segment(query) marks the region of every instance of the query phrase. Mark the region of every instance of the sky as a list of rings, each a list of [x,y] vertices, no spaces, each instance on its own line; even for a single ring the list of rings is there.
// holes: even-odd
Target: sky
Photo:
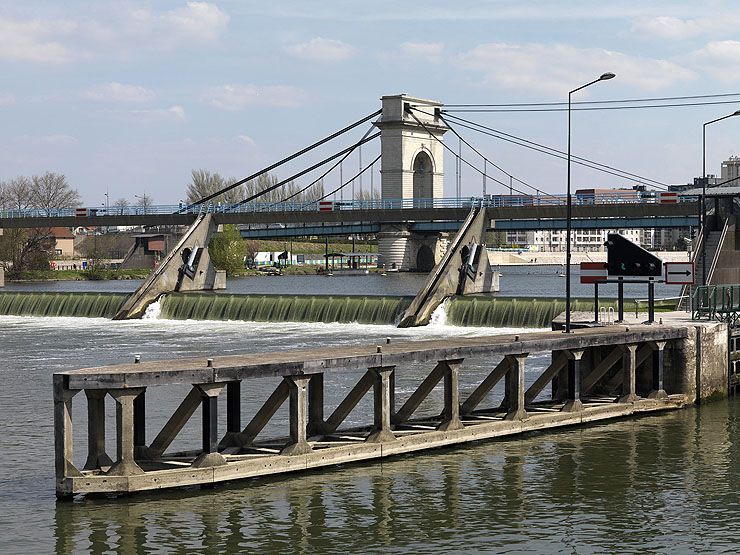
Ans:
[[[405,93],[450,104],[477,103],[566,102],[568,91],[609,71],[618,76],[573,94],[576,101],[733,93],[740,90],[740,13],[736,1],[613,0],[608,3],[582,0],[471,0],[411,2],[354,0],[94,1],[0,1],[0,180],[52,171],[65,174],[89,207],[124,198],[135,203],[135,195],[149,194],[157,204],[175,204],[183,197],[192,169],[202,168],[239,179],[378,109],[382,95]],[[665,183],[686,183],[701,173],[701,124],[740,109],[738,104],[656,109],[574,112],[572,152]],[[565,192],[565,162],[461,128],[462,136],[508,173],[545,192]],[[566,146],[567,115],[562,112],[457,114],[482,124],[563,150]],[[714,124],[707,131],[707,172],[719,174],[720,163],[740,150],[739,117]],[[573,188],[630,186],[634,183],[587,169],[573,168]],[[344,147],[364,132],[365,127],[276,172],[281,179]],[[480,195],[483,178],[465,166],[462,177],[463,195]],[[455,196],[454,162],[446,156],[445,196]],[[343,165],[345,180],[361,167],[354,156]],[[365,162],[374,158],[379,147],[371,142],[363,152]],[[483,167],[478,156],[467,150],[462,155],[476,166]],[[324,189],[339,185],[339,175],[329,175]],[[488,193],[505,192],[492,181],[487,183]],[[448,133],[446,143],[456,150],[458,141]],[[364,174],[363,188],[369,188],[370,173]],[[381,179],[373,167],[373,185]]]

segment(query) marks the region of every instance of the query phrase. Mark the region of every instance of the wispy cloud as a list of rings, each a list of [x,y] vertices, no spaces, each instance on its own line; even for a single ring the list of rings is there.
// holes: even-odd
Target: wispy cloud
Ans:
[[[400,50],[403,55],[410,57],[421,58],[431,62],[441,62],[444,51],[444,44],[437,42],[405,42],[400,45]]]
[[[136,85],[124,84],[117,82],[110,82],[103,84],[97,85],[84,92],[84,97],[95,101],[114,102],[145,102],[153,100],[156,95],[152,90]]]
[[[147,123],[165,121],[181,122],[185,120],[186,116],[184,108],[178,105],[174,105],[166,108],[143,109],[137,110],[132,110],[117,113],[118,117],[126,120]]]
[[[16,142],[26,144],[35,145],[58,146],[71,146],[76,145],[80,142],[78,139],[70,135],[64,134],[54,134],[50,135],[43,135],[39,136],[29,135],[22,135],[15,138]]]
[[[306,98],[306,93],[301,89],[292,86],[280,85],[260,86],[253,84],[229,84],[207,89],[201,96],[202,101],[214,107],[226,110],[238,111],[250,107],[260,106],[277,107],[296,107],[302,104]]]
[[[251,147],[256,146],[256,144],[255,140],[251,137],[247,135],[239,135],[235,137],[236,142]]]
[[[648,18],[638,18],[634,23],[631,31],[641,34],[657,38],[673,40],[692,38],[701,35],[705,30],[705,25],[694,19],[686,19],[670,16],[659,16]]]
[[[72,62],[97,58],[105,55],[123,57],[145,52],[187,48],[219,39],[226,30],[230,17],[213,3],[191,1],[179,8],[160,12],[149,8],[132,9],[128,4],[113,5],[100,16],[67,16],[63,18],[49,19],[0,16],[0,60],[52,63]]]
[[[704,72],[721,81],[728,82],[736,82],[740,81],[740,41],[730,40],[712,41],[702,48],[695,51],[688,55],[687,58],[691,63]]]
[[[601,49],[584,49],[562,44],[524,44],[491,43],[480,45],[457,57],[456,62],[461,68],[481,74],[485,83],[513,89],[550,92],[562,95],[579,83],[587,81],[608,70],[617,74],[619,81],[644,90],[656,90],[695,78],[695,72],[669,60],[637,57],[618,52]]]
[[[286,47],[286,51],[292,56],[299,59],[318,62],[339,62],[349,60],[355,53],[355,48],[352,46],[339,40],[317,37],[303,43],[296,44]]]
[[[0,105],[11,105],[15,103],[16,101],[15,96],[9,93],[0,93]]]

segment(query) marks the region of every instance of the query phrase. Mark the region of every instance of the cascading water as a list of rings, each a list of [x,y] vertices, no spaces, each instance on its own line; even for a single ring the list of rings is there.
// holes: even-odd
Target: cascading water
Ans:
[[[344,323],[355,322],[365,324],[394,324],[411,302],[411,297],[348,296],[302,295],[235,295],[187,293],[189,294],[170,294],[160,300],[161,306],[161,318],[173,319],[220,320],[319,322],[329,323],[334,322]]]
[[[52,293],[2,292],[0,296],[0,315],[59,317],[57,316],[74,317],[93,317],[112,318],[129,295],[125,294],[107,293]]]

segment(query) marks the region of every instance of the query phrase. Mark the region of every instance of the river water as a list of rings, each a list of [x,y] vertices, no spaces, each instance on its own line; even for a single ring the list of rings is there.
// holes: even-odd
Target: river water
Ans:
[[[342,275],[339,271],[330,277],[316,275],[298,276],[258,276],[228,279],[225,293],[244,294],[285,294],[292,295],[301,293],[323,295],[415,295],[421,288],[426,278],[426,274],[398,273],[359,275]],[[511,297],[565,297],[565,278],[561,276],[563,269],[559,266],[518,265],[501,267],[500,296]],[[8,283],[4,291],[51,291],[66,292],[78,291],[133,292],[140,284],[142,280],[124,280],[120,281],[76,281]],[[593,285],[580,284],[578,266],[573,266],[572,285],[572,295],[578,297],[593,297]],[[647,284],[625,284],[625,298],[647,299]],[[680,295],[680,286],[669,286],[659,283],[655,285],[656,298]],[[617,284],[600,285],[600,295],[605,298],[617,296]]]
[[[738,552],[735,534],[740,522],[740,488],[739,401],[727,401],[665,414],[548,433],[531,434],[506,441],[490,441],[367,464],[347,465],[315,472],[222,485],[210,490],[193,489],[113,499],[85,499],[57,504],[54,495],[52,376],[55,371],[130,361],[136,353],[146,359],[194,357],[337,345],[471,335],[513,331],[446,326],[442,318],[429,327],[406,330],[374,325],[145,320],[122,322],[94,319],[14,317],[0,316],[0,350],[2,357],[0,403],[0,553],[124,553],[149,552],[178,553],[359,553],[548,552],[565,553],[630,552]],[[147,395],[150,440],[186,393],[186,388],[151,388]],[[75,463],[85,462],[85,401],[81,394],[74,398]],[[252,414],[277,383],[264,379],[243,387],[244,414]],[[469,393],[496,361],[465,360],[461,376],[462,394]],[[398,369],[397,391],[404,400],[430,369],[413,366]],[[327,390],[327,405],[334,407],[359,375],[336,375]],[[199,419],[195,416],[173,448],[198,446]],[[549,360],[543,353],[527,359],[526,383],[530,384]],[[286,434],[284,408],[266,431],[267,436]],[[369,397],[350,416],[348,424],[367,423]],[[109,453],[114,453],[114,403],[107,403]],[[420,411],[434,411],[442,392],[438,388]],[[255,278],[254,283],[279,285],[289,278]],[[355,278],[328,280],[336,285]],[[502,394],[498,387],[488,401]],[[222,404],[220,430],[224,429]]]

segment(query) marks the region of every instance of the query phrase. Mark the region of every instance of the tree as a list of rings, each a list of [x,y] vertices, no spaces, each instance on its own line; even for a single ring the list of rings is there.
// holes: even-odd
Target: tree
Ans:
[[[137,199],[137,207],[141,208],[144,214],[146,214],[148,210],[153,204],[152,197],[145,193],[140,196],[134,195]]]
[[[214,235],[209,246],[209,253],[212,262],[217,269],[224,270],[230,275],[242,269],[245,247],[239,231],[236,225],[225,225],[223,231]]]
[[[48,215],[53,211],[57,209],[72,208],[79,206],[81,202],[80,196],[77,190],[71,188],[63,174],[59,174],[47,172],[40,176],[33,176],[31,179],[31,196],[34,207],[42,210]]]
[[[127,199],[123,198],[120,198],[115,201],[113,205],[117,212],[118,212],[122,215],[129,206],[129,203]]]
[[[0,201],[3,208],[20,210],[39,209],[50,215],[55,209],[70,208],[80,205],[80,194],[69,186],[64,175],[47,172],[33,177],[19,176],[5,183],[1,187]],[[47,269],[54,242],[50,228],[8,230],[0,239],[0,259],[10,262],[11,266],[9,274],[13,276],[29,269]]]
[[[191,173],[191,182],[187,186],[186,192],[188,204],[191,204],[215,193],[238,181],[236,178],[224,178],[218,173],[213,173],[204,169],[194,169]],[[244,198],[244,193],[243,186],[240,185],[221,194],[208,201],[208,203],[215,204],[220,203],[233,204],[240,201]]]

